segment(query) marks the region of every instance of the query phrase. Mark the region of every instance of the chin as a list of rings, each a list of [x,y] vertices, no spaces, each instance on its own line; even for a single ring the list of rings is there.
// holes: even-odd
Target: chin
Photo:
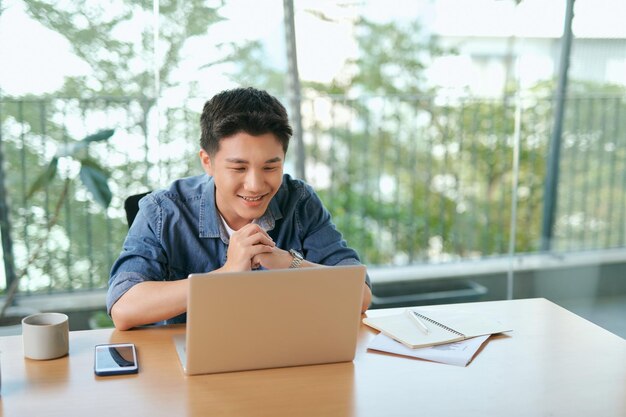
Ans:
[[[245,208],[238,213],[241,218],[245,219],[250,222],[261,217],[265,213],[267,209],[267,205],[265,206],[252,209],[249,208]]]

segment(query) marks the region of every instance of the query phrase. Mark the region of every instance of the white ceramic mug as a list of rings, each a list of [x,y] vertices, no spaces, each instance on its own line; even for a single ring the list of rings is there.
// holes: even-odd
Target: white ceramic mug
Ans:
[[[38,313],[25,317],[22,321],[22,328],[24,356],[31,359],[40,360],[44,360],[58,358],[66,355],[69,351],[69,331],[68,316],[61,313]]]

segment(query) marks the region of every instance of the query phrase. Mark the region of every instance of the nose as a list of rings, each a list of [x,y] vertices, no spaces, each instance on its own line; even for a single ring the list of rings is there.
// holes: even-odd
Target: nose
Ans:
[[[245,186],[244,184],[246,190],[254,193],[262,191],[262,186],[264,181],[262,172],[257,171],[259,170],[250,169],[247,173],[245,181]]]

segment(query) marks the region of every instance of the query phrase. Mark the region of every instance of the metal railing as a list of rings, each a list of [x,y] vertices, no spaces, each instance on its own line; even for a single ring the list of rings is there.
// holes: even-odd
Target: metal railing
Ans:
[[[515,191],[518,199],[515,252],[539,251],[546,151],[552,127],[553,99],[526,95],[521,101],[520,167],[518,189],[512,190],[515,100],[459,97],[314,97],[305,98],[302,106],[307,180],[316,188],[350,245],[356,248],[369,265],[408,265],[427,262],[442,262],[507,254],[511,237],[511,199]],[[10,225],[16,269],[23,276],[20,287],[24,293],[91,290],[106,287],[110,266],[120,250],[127,228],[122,206],[125,196],[166,185],[171,179],[200,172],[196,155],[200,104],[192,99],[179,108],[155,110],[153,98],[44,99],[4,99],[0,103],[0,134]],[[625,247],[626,157],[626,100],[621,96],[571,96],[567,100],[555,229],[554,252]],[[29,187],[58,147],[96,131],[113,128],[117,130],[110,142],[95,145],[92,156],[110,171],[109,184],[115,196],[106,212],[98,208],[76,179],[76,167],[70,160],[59,162],[59,177],[74,180],[54,226],[48,228],[62,185],[54,181],[45,190],[28,197]]]

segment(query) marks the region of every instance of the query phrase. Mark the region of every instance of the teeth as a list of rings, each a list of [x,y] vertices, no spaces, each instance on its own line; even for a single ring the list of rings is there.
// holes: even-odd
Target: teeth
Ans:
[[[262,197],[263,196],[255,197],[250,197],[242,196],[240,197],[247,201],[257,201],[261,199]]]

